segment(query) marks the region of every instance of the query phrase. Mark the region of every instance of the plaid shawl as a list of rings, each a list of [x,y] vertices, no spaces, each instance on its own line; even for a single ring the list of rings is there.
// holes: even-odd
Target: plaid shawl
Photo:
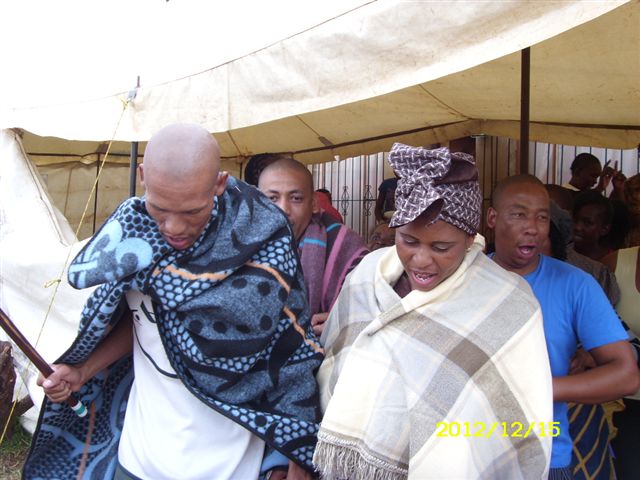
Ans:
[[[57,363],[77,364],[83,362],[119,320],[126,305],[125,292],[133,288],[151,296],[161,338],[172,366],[186,387],[203,402],[265,440],[269,446],[310,469],[318,420],[318,391],[314,375],[322,358],[311,331],[307,336],[309,317],[299,264],[294,250],[292,233],[286,218],[276,206],[252,187],[230,177],[225,193],[217,198],[211,219],[199,239],[186,250],[178,251],[168,245],[147,212],[142,198],[130,198],[120,206],[74,260],[69,270],[69,283],[79,288],[100,284],[87,302],[82,315],[78,338]],[[24,478],[112,478],[115,467],[117,450],[133,374],[130,355],[90,380],[78,394],[89,410],[87,417],[78,419],[66,405],[45,401],[24,472]]]
[[[481,253],[482,241],[478,241],[470,249],[458,270],[441,284],[429,292],[413,291],[401,300],[392,287],[404,270],[394,247],[378,250],[365,257],[348,279],[332,311],[323,335],[326,357],[318,373],[324,414],[313,462],[325,478],[376,479],[433,478],[546,479],[552,440],[534,428],[527,438],[503,436],[500,422],[521,422],[526,428],[532,422],[552,421],[552,401],[551,378],[539,305],[525,281],[502,269]],[[438,422],[460,422],[460,435],[443,437],[437,434],[444,429]],[[469,422],[473,434],[485,428],[483,436],[465,435],[464,422]],[[500,433],[487,434],[494,425]]]
[[[334,219],[327,213],[313,215],[309,224],[299,244],[299,249],[304,278],[308,293],[309,306],[311,315],[321,312],[328,312],[336,300],[346,276],[360,261],[368,251],[363,239],[356,233]]]

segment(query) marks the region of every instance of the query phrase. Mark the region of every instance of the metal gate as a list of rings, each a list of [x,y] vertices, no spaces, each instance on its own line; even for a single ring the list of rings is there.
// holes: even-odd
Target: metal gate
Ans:
[[[361,235],[368,243],[369,236],[376,223],[374,212],[375,205],[378,194],[378,187],[385,177],[394,176],[386,160],[385,152],[372,155],[365,155],[319,164],[312,165],[312,171],[314,182],[314,189],[325,188],[332,193],[332,204],[342,215],[347,226]]]

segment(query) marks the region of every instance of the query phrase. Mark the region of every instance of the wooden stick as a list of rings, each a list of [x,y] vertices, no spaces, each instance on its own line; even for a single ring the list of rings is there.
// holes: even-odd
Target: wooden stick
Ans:
[[[54,371],[50,366],[18,329],[5,313],[0,308],[0,326],[41,373],[46,378],[50,376]],[[87,415],[87,409],[78,399],[71,395],[65,402],[69,405],[78,416],[83,417]]]

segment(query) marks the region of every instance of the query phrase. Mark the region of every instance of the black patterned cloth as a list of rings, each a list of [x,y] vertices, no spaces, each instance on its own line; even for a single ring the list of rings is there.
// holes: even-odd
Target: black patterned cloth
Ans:
[[[318,390],[314,375],[323,357],[311,330],[303,280],[291,229],[285,215],[256,189],[230,177],[224,194],[216,199],[212,215],[201,237],[188,249],[179,251],[169,247],[146,210],[143,198],[130,198],[119,207],[73,261],[69,269],[69,282],[77,288],[99,285],[88,300],[82,314],[78,337],[57,363],[82,363],[120,319],[126,308],[125,292],[133,288],[151,297],[160,334],[170,363],[185,385],[201,401],[266,441],[267,445],[310,469],[319,421]],[[67,405],[45,401],[29,455],[24,468],[24,479],[95,479],[112,478],[115,470],[117,450],[133,374],[130,355],[94,377],[79,391],[79,398],[90,408],[86,418],[78,418]]]
[[[473,156],[459,152],[451,152],[445,147],[432,150],[395,143],[389,153],[389,162],[394,171],[400,177],[395,191],[395,203],[396,211],[389,222],[391,227],[401,226],[411,222],[433,205],[439,204],[439,212],[433,221],[442,220],[455,226],[472,235],[478,232],[482,199],[478,182],[478,174]]]

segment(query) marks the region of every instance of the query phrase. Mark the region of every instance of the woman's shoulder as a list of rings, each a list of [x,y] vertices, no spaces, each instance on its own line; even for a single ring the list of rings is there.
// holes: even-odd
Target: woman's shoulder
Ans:
[[[515,289],[524,291],[533,296],[531,289],[527,281],[521,275],[507,270],[502,267],[484,253],[480,253],[474,261],[474,264],[481,273],[478,277],[478,281],[484,281],[491,282],[491,285],[495,288],[502,286],[508,285]]]

